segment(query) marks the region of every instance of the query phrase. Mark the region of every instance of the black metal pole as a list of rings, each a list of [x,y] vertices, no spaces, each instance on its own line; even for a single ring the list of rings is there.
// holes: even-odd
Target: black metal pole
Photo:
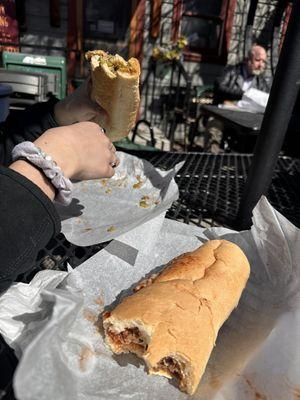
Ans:
[[[279,52],[280,32],[283,15],[288,3],[288,0],[278,0],[275,11],[273,23],[272,34],[271,45],[270,64],[271,68],[272,76],[274,76],[277,63],[278,63]]]
[[[262,194],[266,194],[271,181],[274,168],[276,164],[279,153],[281,149],[299,89],[300,83],[300,0],[295,0],[293,6],[288,27],[276,70],[274,78],[259,137],[255,148],[253,160],[242,197],[236,221],[236,225],[238,229],[246,229],[250,228],[252,211]]]
[[[253,44],[253,27],[255,16],[256,11],[258,3],[258,0],[251,0],[247,17],[246,27],[245,29],[244,50],[244,57],[248,57],[249,51],[250,51]]]

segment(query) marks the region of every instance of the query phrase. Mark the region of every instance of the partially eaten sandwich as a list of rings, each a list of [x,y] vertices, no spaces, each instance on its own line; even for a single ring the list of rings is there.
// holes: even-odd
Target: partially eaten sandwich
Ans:
[[[139,290],[131,296],[124,298],[116,308],[103,314],[103,323],[107,343],[115,354],[131,352],[144,359],[150,374],[156,374],[178,379],[180,389],[190,394],[194,393],[204,372],[215,343],[219,329],[237,305],[250,273],[250,266],[244,253],[236,244],[223,240],[213,240],[206,243],[195,251],[181,255],[170,262],[168,266],[157,276],[147,280],[145,284],[139,285]]]
[[[140,68],[139,61],[135,58],[130,58],[127,62],[119,55],[112,55],[100,50],[86,52],[86,59],[90,61],[92,80],[92,87],[91,96],[106,112],[108,116],[102,118],[98,122],[105,130],[110,139],[114,141],[126,136],[134,126],[140,100],[139,88]]]

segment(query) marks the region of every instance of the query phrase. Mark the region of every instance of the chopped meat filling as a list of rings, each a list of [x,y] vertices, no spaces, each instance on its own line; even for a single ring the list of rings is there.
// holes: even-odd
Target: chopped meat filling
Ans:
[[[124,346],[128,348],[130,351],[130,346],[134,346],[132,347],[138,346],[140,350],[144,350],[148,347],[147,346],[143,338],[141,337],[139,329],[136,327],[132,328],[127,328],[123,331],[119,333],[117,333],[109,329],[108,332],[109,335],[114,342],[115,344]]]
[[[171,375],[180,380],[183,378],[183,372],[182,372],[180,364],[175,360],[171,357],[166,357],[162,359],[159,364],[158,367],[170,373]]]

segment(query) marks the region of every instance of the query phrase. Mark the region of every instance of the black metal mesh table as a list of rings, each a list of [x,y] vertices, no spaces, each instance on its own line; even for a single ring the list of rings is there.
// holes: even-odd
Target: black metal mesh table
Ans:
[[[194,224],[205,227],[222,225],[228,227],[233,227],[236,217],[248,170],[252,160],[252,155],[231,154],[217,155],[202,153],[185,153],[127,150],[129,152],[149,161],[156,167],[166,170],[170,169],[180,162],[185,161],[184,165],[178,172],[175,178],[178,185],[180,194],[178,199],[167,212],[167,217],[190,224]],[[268,193],[268,198],[272,205],[294,224],[300,228],[300,160],[282,156],[278,161]],[[65,269],[67,260],[74,268],[104,247],[106,243],[85,247],[80,247],[70,244],[61,233],[57,238],[52,239],[46,248],[40,252],[34,271],[22,277],[26,282],[40,269]]]
[[[167,215],[168,217],[188,223],[193,223],[203,227],[208,222],[213,225],[217,224],[232,227],[234,223],[249,168],[252,161],[252,155],[236,154],[215,155],[203,153],[161,153],[145,152],[138,155],[145,158],[158,168],[169,169],[182,160],[186,162],[183,167],[178,173],[175,179],[179,187],[180,195],[179,200],[173,204]],[[272,205],[294,224],[300,228],[300,160],[287,157],[280,157],[273,175],[273,179],[268,192],[268,198]]]

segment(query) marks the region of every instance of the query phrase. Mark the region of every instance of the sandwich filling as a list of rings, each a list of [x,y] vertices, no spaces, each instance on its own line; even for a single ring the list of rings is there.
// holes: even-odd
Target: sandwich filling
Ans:
[[[171,378],[175,378],[178,380],[180,389],[186,391],[187,391],[187,383],[188,379],[187,375],[185,371],[186,369],[186,365],[182,362],[176,359],[171,356],[167,356],[167,357],[162,358],[155,368],[153,369],[155,373],[163,375],[165,375]]]
[[[148,346],[147,340],[143,336],[138,328],[139,327],[131,327],[126,328],[120,332],[117,332],[110,327],[109,327],[106,332],[110,340],[112,341],[118,352],[131,352],[136,354],[142,357],[147,350]],[[152,370],[156,373],[164,375],[164,373],[169,377],[173,377],[179,380],[179,384],[182,389],[185,389],[186,383],[186,377],[184,372],[185,366],[183,363],[170,356],[162,358],[154,369]]]
[[[161,360],[158,365],[156,369],[157,373],[161,370],[165,371],[171,375],[172,376],[180,380],[184,377],[184,374],[182,370],[182,365],[181,367],[180,362],[169,356],[162,359]]]
[[[101,51],[87,52],[87,58],[91,60],[93,65],[97,66],[102,65],[106,65],[110,71],[114,73],[118,71],[130,73],[134,73],[137,71],[136,70],[131,63],[126,61],[119,55],[118,54],[114,55]]]
[[[141,334],[140,330],[136,327],[129,328],[125,328],[122,332],[117,332],[110,328],[108,328],[107,333],[109,337],[117,348],[123,351],[129,351],[135,353],[139,355],[143,354],[147,349],[148,345],[145,338]]]

